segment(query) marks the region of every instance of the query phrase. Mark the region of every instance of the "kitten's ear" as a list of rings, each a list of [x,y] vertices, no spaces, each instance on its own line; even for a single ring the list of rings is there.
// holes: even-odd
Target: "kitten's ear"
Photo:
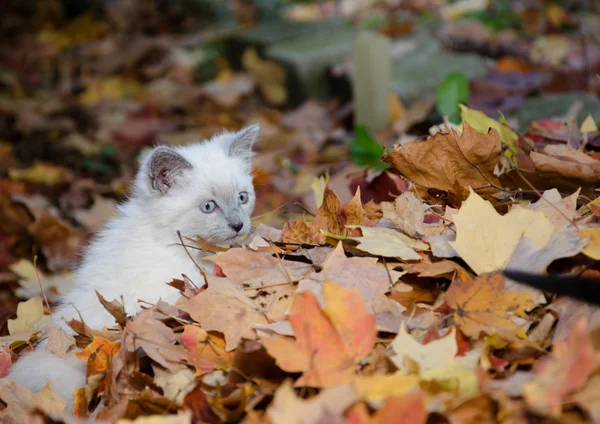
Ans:
[[[173,149],[168,147],[156,147],[151,153],[147,163],[147,170],[150,181],[150,187],[161,195],[166,194],[169,189],[175,184],[177,178],[184,170],[192,168],[191,164]]]
[[[257,140],[260,127],[257,123],[246,127],[234,134],[234,138],[229,147],[228,154],[233,157],[239,157],[248,160],[253,156],[252,148]]]

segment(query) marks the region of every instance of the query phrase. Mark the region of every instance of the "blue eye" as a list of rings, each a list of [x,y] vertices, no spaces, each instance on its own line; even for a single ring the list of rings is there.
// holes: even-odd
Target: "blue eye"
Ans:
[[[209,213],[213,212],[216,208],[217,206],[215,201],[210,201],[203,203],[201,206],[201,210],[205,213]]]
[[[243,191],[238,194],[238,200],[240,204],[245,204],[248,202],[249,198],[249,196],[247,192]]]

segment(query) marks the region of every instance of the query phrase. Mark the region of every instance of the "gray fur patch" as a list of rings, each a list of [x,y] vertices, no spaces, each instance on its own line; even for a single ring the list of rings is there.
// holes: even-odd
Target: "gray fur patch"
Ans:
[[[192,165],[175,151],[167,147],[158,147],[152,154],[148,168],[150,181],[153,189],[157,191],[162,195],[166,194],[171,186],[175,183],[176,177],[186,169],[192,168]]]
[[[235,157],[235,156],[244,158],[245,159],[249,159],[253,156],[252,147],[255,142],[256,142],[260,128],[258,124],[254,124],[242,129],[235,136],[235,138],[231,144],[229,150],[229,156]]]

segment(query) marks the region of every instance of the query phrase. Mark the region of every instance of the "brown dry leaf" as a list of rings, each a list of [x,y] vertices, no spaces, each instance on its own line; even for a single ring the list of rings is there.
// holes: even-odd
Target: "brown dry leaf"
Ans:
[[[391,228],[379,227],[358,226],[362,233],[362,237],[357,237],[353,239],[358,241],[357,249],[364,251],[376,256],[392,257],[399,258],[403,260],[419,260],[423,258],[414,250],[424,251],[429,250],[429,246],[423,241],[411,238],[399,231]]]
[[[504,277],[499,273],[485,273],[472,280],[463,282],[458,280],[453,281],[446,294],[446,303],[455,311],[454,320],[464,334],[475,339],[479,338],[481,331],[490,335],[497,334],[517,334],[520,338],[525,338],[525,332],[511,319],[511,315],[524,315],[526,311],[532,309],[536,304],[531,300],[531,296],[527,293],[513,293],[504,291]]]
[[[560,192],[573,193],[581,188],[581,194],[595,199],[594,190],[600,183],[600,162],[592,158],[583,152],[573,148],[566,144],[546,145],[540,152],[531,152],[530,157],[535,167],[534,171],[523,169],[513,170],[499,176],[506,186],[531,190],[530,186],[519,176],[519,172],[531,184],[539,190],[545,190],[556,189]]]
[[[342,222],[344,226],[363,225],[366,217],[364,209],[362,204],[360,186],[358,186],[355,195],[349,203],[341,209],[340,213],[342,218]]]
[[[180,362],[186,355],[185,351],[182,346],[172,344],[176,339],[172,329],[154,318],[152,309],[146,309],[137,315],[133,320],[126,323],[125,343],[128,351],[133,352],[139,348],[142,348],[150,358],[172,372],[175,372],[181,368]]]
[[[236,285],[226,278],[208,276],[208,288],[188,300],[182,300],[178,303],[178,307],[187,313],[207,331],[217,331],[223,333],[226,341],[226,351],[231,351],[236,348],[242,338],[254,340],[258,337],[252,327],[253,324],[264,324],[268,322],[258,306]]]
[[[345,288],[357,288],[364,298],[368,305],[372,303],[378,293],[386,293],[390,288],[390,286],[398,280],[402,273],[391,270],[387,271],[385,267],[377,264],[377,258],[365,257],[346,257],[342,244],[340,241],[335,249],[329,255],[322,265],[323,269],[320,273],[311,275],[310,277],[319,281],[329,280]]]
[[[465,281],[473,278],[472,274],[460,265],[458,263],[444,259],[444,260],[436,262],[427,262],[423,261],[418,263],[404,264],[400,264],[400,267],[409,274],[416,274],[420,277],[427,278],[427,277],[452,279],[455,273],[461,281]]]
[[[586,321],[582,319],[573,326],[572,331],[566,340],[556,343],[553,348],[552,356],[548,360],[537,362],[536,367],[538,374],[536,378],[525,385],[524,390],[524,397],[530,407],[539,413],[558,417],[561,412],[566,396],[584,387],[590,375],[600,362],[598,353],[593,350],[588,328]]]
[[[19,385],[14,382],[9,380],[0,384],[0,399],[8,406],[0,412],[0,422],[8,424],[21,424],[31,422],[30,415],[33,410],[37,409],[55,420],[59,420],[65,415],[66,403],[61,397],[52,390],[51,386],[47,385],[38,393],[33,393],[24,387]]]
[[[405,192],[395,199],[395,203],[387,202],[382,202],[381,207],[383,211],[383,216],[391,221],[407,234],[414,237],[422,237],[425,233],[423,229],[424,212],[423,205],[419,199],[411,192]]]
[[[402,291],[394,289],[391,291],[390,298],[402,305],[404,307],[411,313],[418,303],[422,303],[433,304],[441,291],[433,282],[426,282],[421,284],[411,284],[412,290],[410,291]]]
[[[263,286],[270,286],[280,284],[296,282],[301,279],[304,275],[312,270],[312,266],[305,263],[285,260],[276,257],[268,253],[259,252],[241,248],[233,248],[225,252],[205,258],[218,265],[231,282],[241,285],[239,287],[250,287],[259,288]]]
[[[350,235],[351,231],[345,227],[348,226],[366,224],[368,221],[361,200],[360,188],[358,188],[354,196],[348,204],[342,208],[340,200],[333,190],[328,186],[326,186],[323,195],[323,200],[317,212],[313,222],[308,223],[301,221],[291,221],[286,224],[283,229],[282,238],[284,242],[289,243],[323,244],[326,240],[323,232],[333,236],[346,237]]]
[[[48,266],[52,272],[72,267],[79,259],[80,250],[83,246],[85,242],[84,235],[60,218],[48,213],[46,213],[29,226],[29,230],[35,241],[41,245],[43,253],[47,260]]]
[[[60,328],[52,326],[48,332],[48,340],[47,351],[52,353],[65,359],[67,353],[71,346],[75,346],[75,338],[64,331]]]
[[[335,193],[328,187],[326,186],[323,197],[323,202],[316,215],[312,224],[314,231],[323,230],[337,236],[345,236],[344,226],[340,212],[341,208],[341,204],[339,199]]]
[[[116,322],[122,327],[125,327],[127,323],[127,315],[124,308],[123,304],[117,301],[116,299],[111,301],[106,300],[97,290],[96,294],[100,302],[109,313],[114,317]]]
[[[154,378],[154,383],[162,389],[164,397],[175,401],[179,405],[181,405],[186,395],[190,392],[197,386],[197,382],[194,376],[194,372],[188,368],[183,368],[174,374],[157,366],[153,366]]]
[[[576,216],[577,202],[580,190],[579,189],[571,195],[563,198],[562,197],[557,189],[550,190],[546,190],[538,201],[527,206],[528,209],[543,212],[553,225],[558,228],[564,228],[572,224],[573,220]]]
[[[323,244],[326,242],[326,238],[319,232],[315,232],[312,223],[308,223],[304,221],[295,220],[293,221],[288,221],[284,226],[282,232],[282,239],[284,243],[297,244]]]
[[[462,135],[453,130],[448,133],[438,133],[426,141],[401,144],[395,145],[392,152],[382,159],[415,184],[418,194],[422,197],[427,197],[427,189],[433,188],[438,190],[451,191],[457,183],[461,186],[478,188],[478,192],[487,197],[494,197],[499,191],[490,185],[502,186],[499,179],[494,174],[494,170],[501,156],[501,145],[498,133],[493,129],[487,134],[481,134],[465,122]]]

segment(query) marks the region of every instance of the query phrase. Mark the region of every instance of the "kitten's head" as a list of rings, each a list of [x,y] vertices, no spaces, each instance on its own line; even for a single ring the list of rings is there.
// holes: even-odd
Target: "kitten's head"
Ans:
[[[186,147],[157,147],[144,156],[134,187],[134,197],[140,205],[147,205],[147,215],[160,230],[176,236],[176,230],[181,231],[182,235],[191,237],[198,236],[209,242],[217,244],[234,244],[250,232],[251,226],[250,218],[254,207],[255,195],[251,172],[252,147],[258,137],[259,125],[252,125],[236,133],[226,132],[215,135],[211,140]]]

